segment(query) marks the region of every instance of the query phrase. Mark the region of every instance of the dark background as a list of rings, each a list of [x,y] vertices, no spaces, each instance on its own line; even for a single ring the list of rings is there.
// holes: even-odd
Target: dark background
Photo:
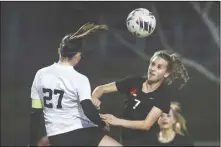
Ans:
[[[218,78],[217,81],[207,78],[203,73],[198,71],[193,67],[187,66],[191,79],[188,84],[180,93],[176,98],[181,102],[183,114],[187,120],[189,131],[195,142],[219,142],[220,138],[220,84],[219,80],[220,74],[220,47],[215,42],[208,27],[204,22],[200,14],[195,10],[190,2],[1,2],[1,145],[26,145],[28,141],[29,124],[30,96],[30,90],[34,76],[37,70],[58,61],[57,49],[62,37],[69,32],[74,32],[82,25],[87,22],[104,23],[108,25],[110,29],[106,32],[97,33],[84,42],[84,48],[89,49],[79,64],[76,68],[78,71],[88,76],[91,82],[92,90],[98,85],[114,81],[129,75],[146,75],[149,62],[147,58],[142,58],[143,55],[151,56],[155,51],[168,47],[162,42],[162,31],[168,43],[174,50],[182,55],[186,59],[195,61],[206,68]],[[146,8],[152,11],[153,6],[157,9],[157,14],[154,13],[157,18],[157,28],[151,36],[142,39],[138,39],[130,34],[127,30],[125,23],[126,17],[133,9],[141,7]],[[101,111],[111,113],[118,116],[122,113],[123,99],[119,94],[108,94],[102,97],[102,104]],[[216,29],[220,32],[220,2],[199,2],[201,10],[208,8],[208,16],[211,22],[217,27]],[[110,135],[119,140],[120,128],[113,127]],[[117,38],[116,35],[122,35],[121,39]],[[127,42],[122,43],[122,39]],[[157,30],[161,27],[161,31]]]

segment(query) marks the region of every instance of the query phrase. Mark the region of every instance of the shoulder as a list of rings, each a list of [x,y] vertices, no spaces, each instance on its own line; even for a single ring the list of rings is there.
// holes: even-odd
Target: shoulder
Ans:
[[[82,80],[86,81],[84,80],[89,80],[87,76],[75,70],[73,70],[74,74],[80,81]]]
[[[74,81],[77,81],[79,85],[84,85],[90,83],[89,80],[89,79],[86,75],[82,74],[75,70],[73,70],[74,74],[73,72],[74,76],[72,77],[74,77]]]
[[[172,90],[171,87],[170,87],[167,85],[163,83],[155,93],[157,96],[162,97],[163,97],[164,100],[166,100],[170,101],[171,99],[171,94]]]
[[[145,78],[137,76],[127,76],[127,77],[120,79],[117,81],[115,82],[121,83],[119,82],[133,83],[140,83],[145,81]]]
[[[193,146],[193,142],[191,138],[188,136],[184,136],[177,134],[176,137],[177,142],[178,142],[182,145]]]
[[[121,79],[116,81],[115,83],[117,88],[120,93],[127,93],[129,92],[131,88],[138,88],[142,87],[142,84],[145,80],[146,79],[141,77],[135,76],[129,76],[125,78],[123,78]]]
[[[176,134],[176,139],[185,140],[186,138],[187,137],[179,134]]]
[[[44,67],[43,67],[36,72],[42,73],[46,72],[52,69],[53,69],[54,66],[55,68],[55,63]]]
[[[141,77],[135,76],[129,76],[118,80],[115,82],[118,89],[125,89],[124,91],[129,89],[127,88],[135,87],[133,88],[141,87],[142,84],[145,80],[146,79]]]
[[[162,90],[161,88],[161,92],[159,92],[159,96],[162,97],[163,97],[164,101],[167,102],[177,101],[178,102],[180,101],[181,95],[182,94],[180,90],[175,87],[171,85],[164,84]]]
[[[146,78],[139,76],[134,76],[136,75],[127,77],[128,79],[136,81],[140,81],[144,82],[146,79]]]
[[[155,102],[155,106],[160,109],[165,113],[168,113],[170,111],[170,107],[171,99],[170,92],[168,90],[166,85],[162,85],[153,93],[153,97],[157,98],[156,99]]]
[[[37,69],[36,76],[37,77],[39,77],[44,73],[48,71],[48,69],[51,69],[49,68],[53,66],[51,65],[49,66],[47,66],[42,68],[38,70]]]

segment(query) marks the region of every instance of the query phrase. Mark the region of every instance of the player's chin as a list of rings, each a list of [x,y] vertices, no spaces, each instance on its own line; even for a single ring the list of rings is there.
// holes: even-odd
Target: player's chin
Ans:
[[[173,128],[172,124],[166,123],[162,123],[161,125],[160,123],[160,128],[163,129],[172,129]]]
[[[153,83],[157,81],[157,79],[153,77],[150,77],[148,80],[149,83]]]

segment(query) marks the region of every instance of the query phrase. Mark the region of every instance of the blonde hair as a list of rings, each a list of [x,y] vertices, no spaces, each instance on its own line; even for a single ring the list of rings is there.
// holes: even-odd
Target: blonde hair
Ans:
[[[81,27],[80,27],[78,31],[72,34],[71,33],[70,39],[73,40],[85,37],[86,36],[91,33],[96,32],[98,30],[106,30],[108,29],[107,25],[96,25],[92,23],[87,23],[85,24]]]
[[[82,42],[85,37],[90,36],[88,35],[99,30],[106,30],[108,29],[107,25],[96,25],[92,23],[87,23],[82,26],[74,33],[70,33],[64,36],[62,39],[61,44],[60,42],[59,53],[64,57],[68,57],[69,59],[72,58],[73,54],[72,53],[80,51],[80,50],[82,47]]]
[[[180,85],[179,89],[183,88],[184,85],[188,82],[189,78],[188,72],[181,60],[181,56],[179,54],[175,53],[170,54],[168,51],[164,50],[160,50],[160,51],[155,52],[151,59],[151,60],[155,57],[157,56],[162,58],[168,62],[168,65],[167,70],[170,74],[169,77],[166,78],[165,81],[168,85],[172,84],[172,82],[176,79],[181,79],[183,80],[183,84]]]
[[[173,113],[174,117],[176,121],[175,126],[174,124],[174,128],[175,132],[179,134],[184,136],[189,134],[187,129],[186,122],[185,118],[181,115],[181,108],[179,103],[177,102],[171,102],[171,106],[170,106]]]

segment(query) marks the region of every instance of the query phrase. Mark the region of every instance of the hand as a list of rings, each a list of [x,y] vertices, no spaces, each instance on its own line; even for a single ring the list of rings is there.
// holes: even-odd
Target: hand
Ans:
[[[105,127],[104,128],[103,127],[104,131],[110,132],[110,126],[106,121],[105,123]]]
[[[99,110],[100,110],[100,106],[101,102],[100,100],[96,98],[92,98],[92,102],[95,107]]]
[[[44,147],[42,146],[46,147],[44,146],[50,146],[49,140],[47,136],[43,136],[45,137],[42,137],[38,143],[39,144],[36,146],[40,147]]]
[[[118,118],[111,114],[100,114],[100,117],[106,122],[114,126],[120,126],[121,122],[119,121],[122,120]]]

